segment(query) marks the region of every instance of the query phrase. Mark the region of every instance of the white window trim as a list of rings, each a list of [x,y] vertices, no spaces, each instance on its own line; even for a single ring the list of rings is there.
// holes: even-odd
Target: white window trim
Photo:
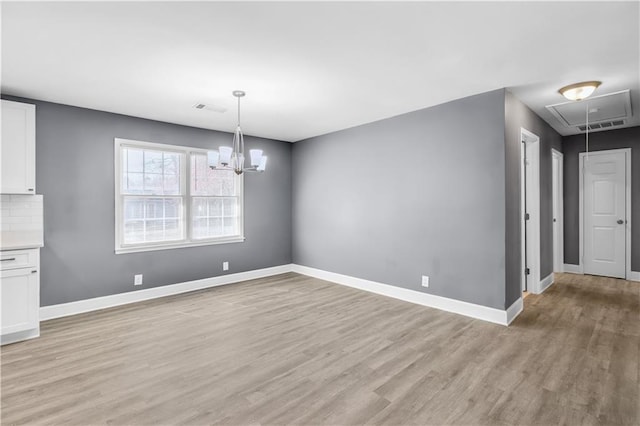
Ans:
[[[237,182],[237,187],[240,192],[239,198],[239,235],[219,237],[204,239],[192,239],[192,223],[191,210],[192,206],[191,183],[191,153],[207,153],[206,149],[183,146],[155,143],[126,139],[114,138],[114,187],[115,209],[115,253],[119,254],[151,251],[242,242],[245,241],[244,232],[244,180],[243,175],[236,176]],[[184,230],[185,239],[176,241],[146,243],[131,245],[123,245],[122,195],[120,191],[121,185],[121,147],[130,147],[177,152],[184,155],[184,160],[180,168],[182,197],[184,201],[183,206]]]

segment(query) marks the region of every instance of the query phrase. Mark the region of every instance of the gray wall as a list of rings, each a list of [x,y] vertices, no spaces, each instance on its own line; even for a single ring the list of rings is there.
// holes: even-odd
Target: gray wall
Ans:
[[[293,243],[294,263],[500,309],[505,309],[505,193],[504,90],[498,90],[384,120],[295,143],[293,147]],[[422,274],[431,276],[430,288],[423,288],[420,284]]]
[[[585,151],[585,134],[563,137],[564,159],[564,227],[565,263],[579,265],[579,153]],[[632,270],[640,272],[640,127],[629,128],[590,133],[589,138],[590,151],[595,151],[624,148],[632,148],[631,180],[632,212],[631,222],[632,226],[632,247],[631,251],[632,265]]]
[[[45,247],[42,251],[42,306],[132,291],[133,274],[143,273],[146,288],[289,263],[291,262],[500,309],[510,306],[520,295],[519,128],[524,127],[541,137],[542,277],[552,270],[551,147],[561,150],[560,136],[511,94],[502,89],[292,144],[247,136],[247,148],[260,147],[269,153],[269,171],[245,177],[245,243],[114,255],[113,142],[114,137],[207,148],[229,143],[229,134],[38,101],[12,98],[37,105],[37,191],[44,194]],[[431,276],[430,288],[420,287],[421,274]],[[231,271],[222,273],[221,265],[225,260],[231,263]]]
[[[512,94],[506,90],[505,101],[505,144],[506,166],[505,171],[506,185],[506,302],[508,307],[521,296],[521,288],[520,279],[523,267],[521,260],[521,222],[522,214],[520,210],[520,156],[521,142],[520,133],[522,127],[540,137],[540,267],[541,271],[540,278],[544,278],[553,272],[553,226],[552,203],[552,148],[562,152],[562,138],[558,133]]]
[[[291,263],[291,143],[250,137],[246,138],[247,149],[256,147],[264,149],[269,157],[268,170],[262,174],[248,174],[245,178],[245,242],[118,255],[114,254],[114,137],[203,148],[212,148],[231,143],[231,134],[182,126],[33,100],[5,97],[36,105],[37,140],[36,145],[37,192],[44,195],[44,230],[45,246],[41,252],[41,305],[45,306],[102,296],[133,291],[133,274],[144,273],[144,285],[135,290]],[[230,271],[222,272],[222,261],[230,261]]]

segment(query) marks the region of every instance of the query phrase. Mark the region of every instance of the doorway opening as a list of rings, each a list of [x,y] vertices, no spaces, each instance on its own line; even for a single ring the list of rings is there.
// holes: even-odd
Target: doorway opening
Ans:
[[[522,214],[521,225],[521,262],[522,266],[521,285],[523,293],[539,293],[540,279],[540,169],[540,140],[538,136],[521,127],[521,210]]]

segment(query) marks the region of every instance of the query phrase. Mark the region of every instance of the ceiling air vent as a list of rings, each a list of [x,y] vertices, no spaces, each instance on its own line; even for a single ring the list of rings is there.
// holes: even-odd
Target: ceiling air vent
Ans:
[[[630,93],[629,89],[622,91],[591,97],[581,101],[574,101],[558,104],[545,106],[565,127],[577,129],[581,131],[586,131],[586,112],[588,108],[588,114],[589,130],[599,131],[606,130],[623,125],[631,119],[633,115],[631,106]]]
[[[616,127],[622,126],[625,124],[625,120],[614,120],[612,121],[608,121],[590,124],[589,125],[589,131],[607,130]],[[586,132],[586,125],[580,125],[575,127],[582,132]]]
[[[223,113],[227,111],[227,109],[223,107],[221,107],[214,105],[209,105],[202,103],[198,103],[194,105],[193,104],[193,108],[200,110],[205,110],[214,112],[219,113]]]

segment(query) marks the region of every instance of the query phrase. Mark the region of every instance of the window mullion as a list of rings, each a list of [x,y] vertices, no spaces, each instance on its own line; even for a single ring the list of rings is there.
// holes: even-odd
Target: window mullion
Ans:
[[[225,202],[225,198],[222,198],[221,201],[221,221],[220,219],[221,227],[221,231],[224,236],[225,230],[225,207],[224,209]]]
[[[147,240],[147,201],[146,197],[142,197],[143,205],[143,212],[142,216],[143,228],[143,241],[146,242]]]
[[[166,214],[166,200],[168,199],[163,197],[162,200],[163,200],[162,205],[163,218],[162,223],[162,235],[164,241],[166,238],[166,225],[167,221]]]
[[[208,233],[211,225],[210,216],[211,215],[210,208],[210,198],[207,197],[206,200],[206,217],[207,231]]]
[[[184,163],[181,167],[181,171],[180,175],[181,181],[181,191],[183,208],[182,212],[183,216],[183,230],[185,237],[185,241],[189,242],[193,240],[192,231],[193,233],[192,224],[193,220],[192,215],[191,177],[191,153],[188,149],[183,154]]]

